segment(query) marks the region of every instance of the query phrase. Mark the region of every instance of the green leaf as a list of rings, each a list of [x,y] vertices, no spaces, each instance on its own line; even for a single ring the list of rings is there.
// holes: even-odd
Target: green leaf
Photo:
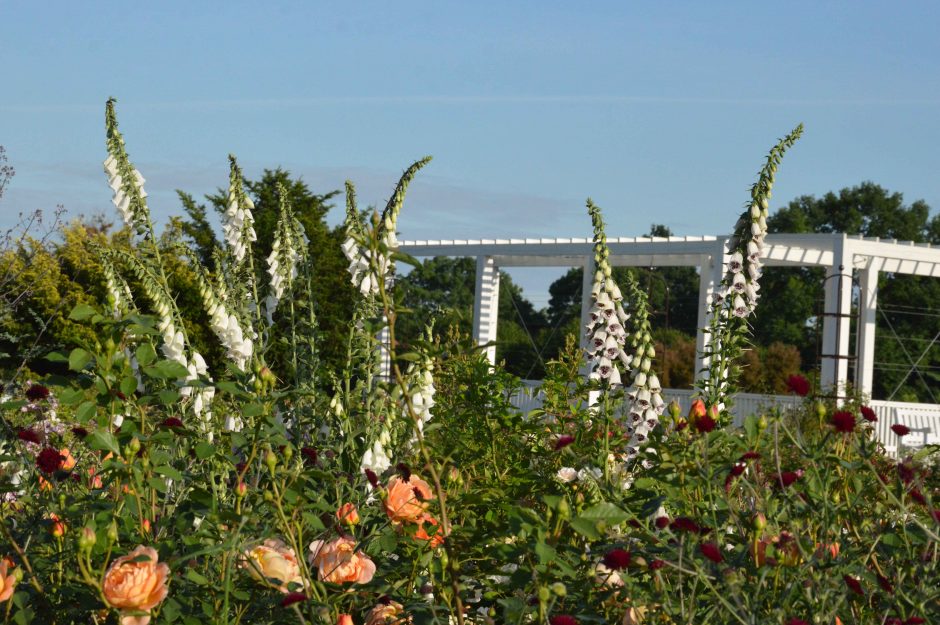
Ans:
[[[92,360],[92,354],[81,348],[76,348],[71,351],[68,361],[69,363],[69,369],[75,371],[82,371],[88,363]]]
[[[168,379],[184,379],[188,377],[189,373],[187,369],[179,363],[171,360],[160,360],[155,365],[142,368],[149,377]]]
[[[148,341],[138,346],[136,353],[137,360],[140,366],[149,366],[156,358],[156,353],[153,347]]]
[[[205,441],[201,441],[197,443],[194,450],[198,459],[202,460],[207,458],[211,456],[215,453],[216,449],[213,445]]]
[[[148,484],[157,491],[165,494],[167,491],[167,486],[165,480],[160,478],[154,477],[148,478]]]
[[[115,455],[120,455],[120,449],[117,441],[113,434],[101,430],[90,433],[85,440],[92,449],[112,451]]]
[[[577,532],[583,536],[591,540],[598,540],[601,536],[597,529],[594,521],[582,517],[578,517],[570,521],[570,526]]]
[[[180,482],[184,480],[182,473],[176,469],[170,466],[166,465],[154,467],[154,472],[158,474],[163,475],[175,481]]]
[[[130,396],[134,394],[137,388],[138,384],[136,378],[132,376],[126,376],[121,380],[120,387],[121,392],[126,396]]]
[[[67,389],[58,393],[59,404],[71,406],[79,403],[85,398],[85,392],[80,389]]]
[[[187,569],[186,578],[191,581],[198,585],[208,585],[210,581],[206,577],[199,573],[193,568]]]
[[[93,418],[94,418],[97,412],[97,404],[92,401],[86,401],[81,404],[76,411],[75,416],[76,421],[82,424],[86,424]]]
[[[68,358],[60,352],[54,351],[49,353],[44,357],[46,361],[53,362],[68,362]]]
[[[98,312],[92,307],[86,304],[79,304],[73,308],[69,315],[69,320],[80,321],[90,318]]]
[[[579,517],[593,521],[603,521],[609,525],[616,525],[625,521],[628,517],[627,513],[615,505],[607,502],[603,502],[590,507],[585,510]]]
[[[179,401],[180,397],[178,390],[174,389],[165,389],[157,393],[159,399],[162,404],[167,405],[175,404]]]
[[[535,546],[535,551],[541,564],[547,564],[554,561],[557,557],[557,553],[553,547],[542,542],[538,542]]]
[[[250,403],[242,406],[242,415],[245,417],[250,417],[259,415],[263,413],[264,408],[261,404],[255,403]]]

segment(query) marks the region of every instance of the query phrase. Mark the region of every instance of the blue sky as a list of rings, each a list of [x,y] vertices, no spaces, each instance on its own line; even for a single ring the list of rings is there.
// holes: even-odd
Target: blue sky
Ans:
[[[18,174],[0,204],[0,226],[10,226],[17,212],[63,205],[73,214],[114,213],[101,165],[104,155],[103,108],[108,96],[118,97],[118,113],[131,157],[147,178],[151,208],[159,220],[180,211],[174,188],[201,195],[227,183],[227,153],[237,153],[249,177],[278,164],[302,176],[317,192],[340,188],[347,177],[357,183],[362,203],[382,204],[402,169],[426,153],[436,157],[411,188],[400,225],[402,239],[494,236],[588,236],[591,230],[582,204],[588,195],[605,209],[611,236],[644,234],[652,223],[665,223],[678,234],[721,234],[731,227],[767,149],[801,120],[807,131],[780,168],[773,205],[871,180],[940,209],[940,38],[936,37],[940,5],[933,2],[524,2],[220,2],[216,3],[36,2],[9,0],[0,5],[0,140]],[[544,304],[546,284],[561,271],[518,273],[533,300]]]

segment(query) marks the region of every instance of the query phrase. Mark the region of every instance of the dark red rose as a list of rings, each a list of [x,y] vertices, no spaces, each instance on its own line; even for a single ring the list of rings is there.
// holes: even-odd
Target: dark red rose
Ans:
[[[892,424],[891,429],[894,433],[900,437],[902,437],[910,433],[910,428],[902,424]]]
[[[403,482],[407,483],[411,481],[410,480],[412,474],[410,469],[407,464],[403,463],[398,463],[396,466],[396,470],[397,470]]]
[[[680,531],[696,533],[702,532],[699,525],[691,519],[687,517],[679,517],[671,522],[671,529],[674,531]]]
[[[180,428],[184,427],[182,420],[176,417],[170,417],[163,420],[160,424],[162,427],[171,428]]]
[[[66,458],[60,454],[58,450],[48,447],[41,450],[36,459],[36,465],[43,473],[50,474],[57,472]]]
[[[649,563],[649,568],[652,570],[658,570],[666,566],[666,562],[660,559],[655,559]]]
[[[844,575],[843,578],[845,583],[850,590],[854,593],[859,595],[864,596],[864,592],[862,588],[859,580],[853,577],[848,575]]]
[[[801,619],[797,618],[794,617],[787,621],[785,625],[809,625],[808,622]]]
[[[861,406],[860,408],[861,416],[868,422],[872,423],[877,421],[877,416],[873,409],[867,406]]]
[[[286,594],[279,604],[283,607],[287,607],[300,602],[306,601],[307,597],[305,593],[299,592],[293,592]]]
[[[701,543],[699,546],[699,552],[705,557],[715,563],[721,563],[724,559],[719,547],[714,543]]]
[[[307,446],[301,448],[301,455],[303,459],[303,463],[307,466],[313,466],[317,464],[318,458],[316,449],[312,447]]]
[[[797,374],[788,376],[787,385],[790,391],[800,396],[805,397],[810,392],[810,383],[804,376]]]
[[[896,617],[890,617],[884,621],[884,625],[903,625],[903,623],[901,619]]]
[[[71,432],[80,439],[84,439],[89,433],[87,429],[80,426],[75,427],[71,428]]]
[[[34,402],[43,400],[49,397],[50,393],[48,388],[40,384],[33,384],[26,390],[25,394],[28,400]]]
[[[386,606],[391,605],[392,601],[390,597],[386,595],[382,595],[378,600],[377,602],[381,604]]]
[[[575,617],[568,615],[558,615],[550,618],[549,621],[550,625],[578,625],[578,621]]]
[[[655,526],[659,529],[663,529],[670,524],[670,520],[668,516],[659,516],[654,521]]]
[[[921,625],[927,622],[925,618],[914,616],[903,621],[903,625]]]
[[[750,460],[759,459],[760,455],[757,451],[748,451],[743,454],[738,462],[744,462]]]
[[[713,431],[717,425],[716,421],[712,418],[710,414],[706,414],[696,418],[694,425],[697,430],[701,433],[707,433]]]
[[[684,430],[688,425],[688,422],[683,420],[679,422],[676,426],[675,430],[676,432],[680,432]]]
[[[838,411],[833,414],[831,423],[837,432],[850,433],[854,430],[856,423],[856,418],[850,411]]]
[[[41,441],[39,433],[32,429],[28,428],[18,429],[17,436],[21,441],[37,444],[39,444]]]
[[[631,559],[631,553],[623,549],[618,548],[610,551],[605,555],[602,561],[607,568],[617,571],[625,569],[629,566]]]
[[[911,498],[917,503],[921,505],[927,505],[926,499],[922,493],[917,489],[912,489],[910,493]]]
[[[802,469],[794,471],[782,472],[778,477],[777,485],[778,485],[784,488],[791,486],[793,483],[802,478],[804,473]]]
[[[916,476],[914,468],[912,464],[908,459],[903,462],[898,463],[898,471],[900,479],[906,484],[908,484],[912,482]]]
[[[890,594],[894,594],[894,590],[893,586],[887,578],[879,574],[875,577],[877,577],[877,581],[882,590]]]
[[[556,441],[554,448],[557,451],[562,449],[573,443],[575,441],[575,437],[571,435],[560,435]]]
[[[379,488],[379,483],[378,478],[375,472],[370,469],[365,469],[364,472],[369,482],[373,488]]]
[[[415,487],[412,489],[416,499],[420,502],[425,500],[425,498],[423,494],[418,487]]]

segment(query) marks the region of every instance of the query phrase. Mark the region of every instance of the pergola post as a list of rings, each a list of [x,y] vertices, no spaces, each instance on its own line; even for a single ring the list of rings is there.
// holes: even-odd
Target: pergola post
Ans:
[[[697,381],[707,377],[707,369],[710,359],[703,353],[710,338],[710,334],[707,330],[710,319],[709,313],[714,295],[720,287],[721,281],[724,275],[727,258],[724,239],[718,239],[716,253],[708,256],[702,256],[699,267],[700,283],[696,341],[696,362],[695,377]]]
[[[852,276],[852,257],[846,253],[845,234],[833,241],[833,263],[825,282],[822,350],[820,383],[824,390],[831,390],[838,399],[845,398],[848,373],[849,345],[853,283]]]
[[[867,396],[871,396],[873,381],[878,284],[880,261],[870,257],[867,261],[866,265],[859,273],[859,320],[857,332],[856,365],[856,386],[858,391]]]
[[[495,342],[497,337],[500,273],[493,256],[478,256],[476,267],[476,280],[474,302],[473,327],[473,339],[479,345]],[[487,359],[492,365],[496,363],[496,350],[495,345],[490,345],[485,351]]]

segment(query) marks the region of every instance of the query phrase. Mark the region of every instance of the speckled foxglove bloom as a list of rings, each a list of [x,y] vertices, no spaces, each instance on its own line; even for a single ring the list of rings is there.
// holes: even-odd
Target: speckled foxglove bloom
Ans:
[[[635,330],[631,338],[631,344],[635,354],[631,362],[632,370],[632,382],[626,393],[630,400],[626,428],[631,437],[626,449],[628,457],[637,457],[641,447],[648,444],[650,433],[659,423],[659,419],[665,410],[666,404],[662,396],[662,387],[655,372],[652,368],[652,360],[655,356],[655,350],[650,332],[650,323],[648,319],[647,296],[639,287],[634,277],[630,275],[628,279],[628,289],[634,308],[634,322]],[[642,467],[649,468],[645,462]]]
[[[254,346],[252,338],[245,335],[238,317],[227,308],[224,302],[215,289],[201,273],[197,271],[197,277],[200,293],[210,321],[210,326],[226,350],[227,356],[233,363],[239,371],[245,372],[252,355]]]
[[[222,227],[224,238],[237,264],[242,263],[250,250],[251,244],[257,240],[252,212],[254,205],[251,199],[245,194],[242,176],[234,156],[230,154],[230,184],[226,208],[223,217]]]
[[[699,380],[699,395],[709,405],[724,410],[735,383],[738,370],[736,363],[742,351],[749,329],[746,321],[756,308],[759,296],[764,240],[767,233],[768,210],[777,168],[785,152],[800,137],[803,128],[801,124],[771,149],[757,181],[751,189],[751,197],[747,208],[740,217],[725,247],[725,273],[720,286],[711,302],[709,325],[706,334],[706,346],[704,354],[708,363],[707,373]]]
[[[270,289],[265,301],[265,313],[269,324],[273,323],[273,314],[279,302],[290,287],[298,274],[298,266],[304,257],[307,243],[303,228],[294,216],[285,188],[279,182],[277,188],[280,206],[280,215],[271,251],[267,259]]]
[[[621,369],[629,366],[632,358],[624,351],[627,335],[624,325],[629,318],[622,306],[623,297],[619,288],[612,279],[612,268],[608,260],[609,253],[600,209],[589,199],[587,205],[594,229],[594,257],[596,269],[592,289],[592,307],[590,313],[590,319],[585,329],[587,342],[586,356],[591,368],[590,375],[592,379],[606,380],[611,388],[622,384]]]

